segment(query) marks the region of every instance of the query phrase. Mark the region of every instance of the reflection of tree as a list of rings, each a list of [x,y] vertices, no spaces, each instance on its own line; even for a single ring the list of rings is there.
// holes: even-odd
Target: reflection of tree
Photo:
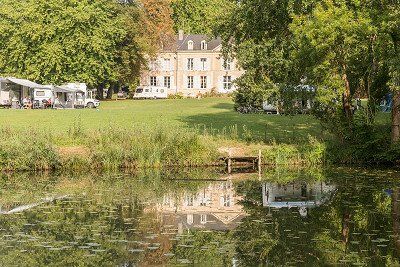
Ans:
[[[249,216],[245,218],[235,232],[237,254],[243,266],[251,266],[268,263],[280,266],[302,264],[310,265],[352,263],[372,265],[377,266],[395,262],[399,255],[394,254],[394,247],[390,245],[392,223],[397,246],[400,246],[399,229],[400,206],[394,200],[399,197],[400,191],[396,190],[392,196],[393,200],[392,210],[390,210],[390,200],[384,192],[388,185],[388,181],[383,182],[378,178],[360,175],[354,176],[343,173],[338,175],[327,174],[332,182],[338,186],[333,198],[330,202],[320,206],[312,208],[306,218],[299,216],[298,210],[285,208],[277,209],[263,208],[260,201],[262,182],[248,181],[242,182],[236,185],[238,194],[243,196],[243,205]]]
[[[394,188],[392,195],[392,211],[393,231],[393,235],[395,250],[395,255],[396,257],[400,257],[400,205],[399,201],[400,193],[400,188]]]
[[[156,203],[160,197],[167,193],[181,195],[186,191],[196,191],[199,187],[204,186],[204,182],[185,183],[181,182],[172,182],[164,177],[173,175],[157,173],[141,173],[133,177],[126,175],[85,176],[70,178],[61,176],[57,177],[41,177],[33,178],[24,176],[20,177],[5,177],[2,181],[2,187],[7,189],[1,191],[1,203],[4,208],[15,205],[29,204],[50,195],[70,195],[69,200],[60,200],[44,204],[19,214],[7,215],[0,216],[0,233],[7,236],[7,240],[0,244],[0,266],[120,266],[135,266],[140,262],[148,265],[165,264],[168,259],[164,256],[172,246],[171,237],[162,233],[162,228],[156,214],[144,213],[144,208]],[[191,173],[183,173],[181,177],[186,177]]]

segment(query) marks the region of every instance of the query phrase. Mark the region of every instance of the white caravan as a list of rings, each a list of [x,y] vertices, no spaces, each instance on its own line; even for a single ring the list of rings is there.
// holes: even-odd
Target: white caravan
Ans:
[[[133,98],[136,99],[165,99],[168,97],[167,88],[163,87],[156,87],[147,86],[143,87],[138,87],[135,91]]]
[[[10,98],[10,94],[8,90],[5,90],[7,80],[3,78],[0,78],[0,107],[10,107],[11,105]]]

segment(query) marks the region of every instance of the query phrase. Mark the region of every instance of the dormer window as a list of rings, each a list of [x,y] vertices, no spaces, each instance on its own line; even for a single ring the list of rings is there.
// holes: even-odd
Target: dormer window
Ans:
[[[207,43],[204,39],[201,43],[201,50],[207,50]]]
[[[194,42],[190,40],[189,42],[188,40],[188,50],[193,50],[194,43],[192,43]]]

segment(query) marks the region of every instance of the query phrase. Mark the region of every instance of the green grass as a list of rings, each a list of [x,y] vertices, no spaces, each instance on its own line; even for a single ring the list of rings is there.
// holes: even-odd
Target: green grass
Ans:
[[[321,138],[321,128],[317,120],[311,116],[299,115],[293,117],[276,115],[254,114],[245,115],[236,113],[233,109],[233,101],[229,98],[208,98],[204,99],[151,100],[137,101],[130,100],[120,101],[103,101],[99,109],[69,110],[0,110],[0,128],[10,128],[16,130],[31,129],[59,134],[66,133],[74,126],[86,131],[118,126],[128,129],[142,124],[151,125],[168,125],[175,128],[192,128],[215,135],[221,134],[246,140],[284,143],[289,144],[301,142],[308,139],[309,135],[317,138]]]

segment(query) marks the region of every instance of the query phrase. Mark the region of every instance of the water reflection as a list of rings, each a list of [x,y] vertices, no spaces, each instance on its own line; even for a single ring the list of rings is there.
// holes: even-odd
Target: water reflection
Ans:
[[[172,194],[167,194],[163,196],[163,202],[157,204],[157,212],[161,214],[163,222],[177,226],[180,234],[186,229],[198,229],[221,230],[234,229],[245,215],[242,209],[242,206],[237,203],[243,198],[236,195],[232,180],[226,180],[228,181],[214,182],[207,184],[196,192],[186,192],[179,196]]]
[[[280,172],[265,173],[262,178],[252,174],[225,176],[217,170],[204,172],[186,173],[145,173],[134,175],[86,175],[79,177],[59,176],[55,177],[3,176],[0,182],[0,266],[117,266],[160,265],[245,266],[266,265],[277,266],[300,265],[314,266],[323,265],[352,265],[391,266],[399,263],[400,249],[400,177],[394,172],[343,170],[308,172]],[[192,177],[190,182],[184,177]]]
[[[330,200],[336,188],[334,185],[329,185],[321,181],[319,182],[314,182],[310,183],[302,182],[293,182],[288,184],[268,183],[264,183],[262,186],[263,207],[267,207],[280,209],[281,208],[297,208],[300,215],[304,217],[308,215],[306,210],[320,205]]]

